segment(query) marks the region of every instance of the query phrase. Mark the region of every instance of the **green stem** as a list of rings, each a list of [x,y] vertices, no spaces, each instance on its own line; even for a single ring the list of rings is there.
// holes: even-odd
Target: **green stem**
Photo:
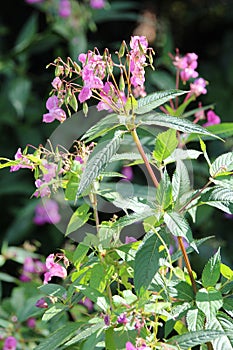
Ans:
[[[156,188],[159,186],[159,183],[148,160],[146,155],[141,144],[140,140],[136,131],[135,127],[132,131],[131,129],[131,134],[140,154],[148,171],[153,182]],[[183,242],[183,238],[179,236],[178,239],[179,246],[182,252],[184,260],[192,285],[193,290],[196,295],[197,289],[191,266],[185,247]]]

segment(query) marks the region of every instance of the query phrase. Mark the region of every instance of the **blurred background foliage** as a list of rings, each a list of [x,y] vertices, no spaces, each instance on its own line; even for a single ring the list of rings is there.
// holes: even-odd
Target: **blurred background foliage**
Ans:
[[[199,57],[199,75],[209,81],[208,94],[202,97],[203,105],[215,103],[215,110],[224,122],[233,121],[233,13],[231,0],[178,0],[124,1],[109,0],[104,9],[91,9],[87,1],[73,1],[73,18],[60,18],[53,8],[58,5],[58,0],[45,0],[50,6],[39,4],[29,5],[23,0],[19,0],[13,4],[10,0],[4,3],[0,15],[0,104],[1,108],[0,121],[0,156],[12,158],[19,146],[24,149],[27,144],[36,145],[45,144],[48,137],[57,125],[42,123],[42,117],[53,77],[53,69],[46,69],[46,65],[53,61],[58,55],[65,59],[68,55],[75,59],[79,53],[97,46],[100,50],[106,47],[114,51],[123,39],[128,41],[131,35],[146,35],[155,52],[155,70],[147,70],[147,92],[174,87],[173,71],[168,53],[174,53],[178,47],[181,54],[194,51]],[[26,240],[40,242],[39,253],[48,254],[60,247],[64,239],[63,235],[52,225],[36,226],[33,221],[35,207],[38,202],[35,198],[29,200],[34,190],[33,176],[26,170],[9,174],[9,169],[3,169],[0,174],[1,218],[1,242],[5,241],[12,245],[20,245]],[[201,248],[201,256],[204,262],[220,244],[222,245],[225,262],[233,265],[232,219],[223,215],[220,211],[214,210],[208,207],[198,214],[196,234],[197,238],[213,234],[217,238]],[[224,143],[216,141],[207,143],[211,157],[233,149],[233,140],[229,139]],[[197,171],[199,175],[196,181],[201,184],[203,175],[207,175],[207,169],[201,164]]]

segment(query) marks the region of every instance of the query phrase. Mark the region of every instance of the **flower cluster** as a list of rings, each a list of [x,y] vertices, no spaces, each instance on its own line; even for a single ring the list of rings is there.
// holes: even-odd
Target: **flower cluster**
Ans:
[[[78,58],[80,65],[70,59],[65,64],[60,57],[54,61],[56,77],[52,83],[54,95],[48,99],[46,106],[50,113],[44,114],[43,121],[47,123],[55,120],[64,121],[65,116],[61,108],[61,104],[69,105],[75,110],[77,106],[77,100],[75,96],[78,95],[78,99],[80,103],[84,103],[92,97],[98,100],[97,109],[100,110],[114,111],[123,114],[128,115],[130,111],[125,108],[126,103],[133,95],[137,97],[146,95],[144,86],[145,80],[145,68],[148,64],[152,65],[153,59],[153,49],[148,47],[147,39],[143,36],[132,36],[130,43],[130,51],[125,42],[123,42],[118,53],[118,63],[114,62],[110,54],[106,48],[102,56],[97,49],[85,53],[81,53]],[[118,69],[120,74],[119,85],[116,81],[115,75],[113,73],[114,69]],[[79,83],[74,82],[76,78],[79,79]],[[82,81],[80,85],[80,77]],[[149,58],[149,63],[146,62]]]
[[[32,280],[35,278],[35,275],[39,276],[46,272],[46,268],[45,264],[40,261],[39,259],[30,257],[26,257],[24,261],[22,275],[21,273],[20,280],[23,282],[28,282]]]

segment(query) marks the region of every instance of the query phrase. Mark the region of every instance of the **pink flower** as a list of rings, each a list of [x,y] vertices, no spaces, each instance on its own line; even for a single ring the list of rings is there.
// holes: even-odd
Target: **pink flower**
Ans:
[[[126,345],[126,350],[137,350],[137,348],[133,346],[134,345],[130,342],[127,342]]]
[[[60,122],[64,122],[66,118],[66,114],[59,106],[59,101],[56,95],[53,96],[48,98],[47,102],[46,103],[46,108],[48,109],[49,113],[44,114],[43,117],[43,122],[49,123],[54,121],[56,119],[60,121]]]
[[[219,116],[215,114],[216,113],[212,110],[209,110],[207,113],[207,122],[202,125],[204,127],[205,127],[221,123],[221,120]]]
[[[47,271],[44,275],[44,284],[47,284],[51,279],[54,276],[63,278],[63,279],[67,277],[67,272],[65,268],[57,263],[54,262],[54,254],[50,254],[47,258],[46,261],[46,265],[48,272]]]
[[[60,78],[59,77],[55,77],[52,82],[53,83],[51,83],[53,87],[57,90],[59,90],[61,88],[62,84],[62,82]]]
[[[19,169],[24,168],[33,169],[33,165],[29,162],[31,161],[25,157],[22,153],[21,148],[18,148],[18,149],[14,157],[15,157],[15,160],[20,160],[20,163],[16,165],[11,166],[10,168],[10,172],[18,171]]]
[[[100,9],[104,7],[105,5],[105,0],[90,0],[90,6],[94,9]]]
[[[39,260],[31,257],[26,257],[24,261],[23,267],[23,271],[20,277],[20,280],[23,282],[27,282],[32,280],[34,274],[40,275],[46,272],[46,265]]]
[[[90,313],[93,309],[93,303],[89,298],[85,297],[84,300],[79,301],[79,304],[85,306]]]
[[[47,200],[42,203],[44,204],[38,204],[35,209],[35,216],[33,222],[38,225],[43,225],[47,223],[52,224],[56,224],[60,221],[61,217],[59,213],[59,207],[56,201],[55,201],[51,199],[47,199]]]
[[[15,350],[17,346],[17,341],[15,337],[11,336],[10,336],[6,338],[4,342],[3,349],[4,350]]]
[[[49,197],[51,193],[49,186],[44,182],[40,179],[37,179],[35,182],[35,186],[36,186],[38,190],[35,191],[34,196],[37,197]]]
[[[59,9],[58,13],[60,17],[66,18],[70,16],[71,14],[71,4],[69,0],[60,0],[59,5]]]
[[[145,81],[145,72],[144,67],[146,60],[146,54],[148,46],[148,43],[146,37],[142,36],[133,36],[132,38],[131,36],[130,46],[132,50],[130,52],[130,71],[132,76],[131,77],[130,81],[134,88],[138,87],[139,86],[143,86]]]
[[[177,53],[173,60],[174,67],[175,66],[182,71],[180,71],[180,76],[181,78],[184,82],[190,79],[191,78],[195,78],[199,75],[198,74],[195,70],[196,69],[198,64],[197,62],[198,56],[194,53],[187,53],[184,57],[180,57],[179,54],[178,50],[177,49]]]
[[[206,87],[205,89],[206,85],[206,81],[202,78],[199,78],[193,81],[195,82],[191,83],[190,82],[190,87],[191,93],[195,95],[196,96],[198,96],[202,94],[206,94],[207,92]]]

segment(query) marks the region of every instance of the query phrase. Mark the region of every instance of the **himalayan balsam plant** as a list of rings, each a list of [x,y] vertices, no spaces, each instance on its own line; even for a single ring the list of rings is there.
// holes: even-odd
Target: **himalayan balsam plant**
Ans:
[[[1,157],[1,167],[10,167],[11,173],[25,167],[33,172],[35,177],[35,196],[40,197],[47,203],[61,188],[66,202],[74,209],[65,231],[65,236],[76,235],[77,244],[72,243],[57,253],[51,252],[40,271],[43,277],[43,283],[39,289],[36,307],[43,312],[42,321],[50,326],[51,334],[41,333],[35,349],[39,350],[72,349],[144,350],[155,349],[200,349],[229,350],[233,348],[233,271],[221,261],[220,247],[207,262],[199,278],[190,263],[189,253],[198,254],[198,247],[209,238],[194,239],[191,228],[195,225],[196,212],[206,205],[216,208],[228,214],[233,214],[233,176],[233,152],[224,153],[214,160],[209,157],[205,141],[217,139],[219,143],[232,132],[232,123],[222,123],[211,107],[195,102],[199,95],[207,93],[207,83],[197,72],[198,57],[194,52],[181,56],[178,51],[171,58],[177,73],[175,89],[160,91],[147,95],[145,89],[145,67],[153,68],[153,49],[149,47],[145,37],[133,36],[128,46],[124,41],[119,50],[112,55],[107,48],[102,54],[96,49],[80,54],[77,61],[68,58],[65,62],[60,57],[48,66],[56,68],[51,94],[46,103],[47,112],[43,116],[43,122],[50,123],[57,120],[64,125],[72,118],[79,118],[78,114],[72,115],[82,105],[84,114],[89,118],[88,101],[98,100],[96,114],[106,112],[104,116],[75,141],[72,150],[66,150],[61,143],[47,148],[41,145],[37,148],[27,147],[23,151],[19,148],[13,161]],[[199,157],[206,162],[210,172],[202,188],[193,188],[187,160],[197,162]],[[131,196],[125,196],[132,176],[132,167],[143,165],[150,184],[137,183]],[[115,204],[116,210],[103,216],[99,209],[101,201]],[[96,230],[79,239],[79,229],[87,224]],[[22,340],[17,333],[5,334],[5,344],[16,338],[19,345]],[[112,179],[122,177],[123,192],[118,191]],[[191,141],[196,145],[195,149],[186,149]],[[140,235],[134,233],[135,227],[141,227]],[[128,235],[123,239],[122,232],[126,227]],[[118,164],[125,166],[120,174]],[[27,318],[33,312],[28,308]],[[181,83],[186,89],[179,90]],[[59,222],[59,213],[54,220]],[[30,308],[35,310],[35,302]],[[24,278],[29,277],[26,270]],[[84,309],[80,313],[80,304]]]

